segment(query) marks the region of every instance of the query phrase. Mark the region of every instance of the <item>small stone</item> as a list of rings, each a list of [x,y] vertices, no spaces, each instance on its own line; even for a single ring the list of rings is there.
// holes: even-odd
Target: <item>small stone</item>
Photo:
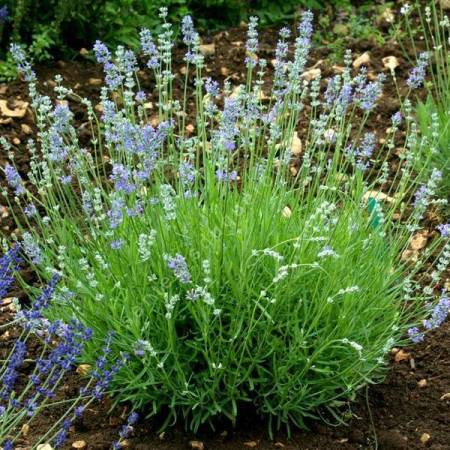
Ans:
[[[285,445],[284,444],[280,442],[276,442],[274,445],[275,447],[280,448],[285,448]]]
[[[248,442],[244,442],[244,445],[249,448],[256,448],[258,444],[256,441],[246,441]]]
[[[21,124],[21,129],[23,133],[28,135],[32,134],[32,130],[30,126],[26,124]]]
[[[228,76],[229,74],[230,73],[228,68],[226,67],[221,67],[220,70],[221,75],[224,76]]]
[[[204,450],[204,446],[203,442],[199,441],[190,441],[190,444],[191,448],[198,450]]]
[[[450,392],[448,393],[443,394],[440,398],[440,400],[450,400]]]
[[[72,448],[79,449],[84,449],[87,445],[86,441],[82,440],[80,440],[72,443]]]
[[[356,69],[360,68],[361,66],[369,64],[371,59],[370,56],[371,55],[367,52],[365,52],[357,58],[355,60],[353,63],[353,67]]]
[[[420,438],[420,442],[421,440],[422,444],[425,444],[429,442],[431,438],[430,434],[426,433],[423,433]]]
[[[179,70],[179,71],[182,75],[186,75],[187,73],[187,67],[185,66],[181,66]]]
[[[158,437],[159,437],[160,440],[164,440],[166,433],[167,432],[161,432]]]
[[[99,78],[89,78],[88,80],[88,84],[92,86],[101,86],[102,84],[102,80]]]
[[[99,104],[95,105],[94,110],[99,113],[103,113],[104,109],[102,104],[101,103],[97,103]]]
[[[53,450],[53,448],[50,444],[46,443],[47,444],[41,444],[37,446],[37,450]]]
[[[424,388],[426,387],[428,383],[426,379],[422,379],[417,382],[417,386],[420,388]]]
[[[193,124],[188,124],[186,127],[186,131],[190,134],[194,132],[195,128]]]
[[[21,140],[19,138],[15,137],[14,137],[12,141],[14,145],[19,145],[21,144]]]
[[[151,102],[147,102],[143,104],[144,109],[148,110],[149,109],[153,109],[153,103]]]
[[[203,44],[199,45],[199,49],[201,53],[205,56],[210,56],[215,54],[215,44],[213,43],[209,44]]]
[[[79,50],[79,54],[82,56],[86,56],[89,55],[89,51],[85,48],[83,47]]]
[[[8,208],[2,205],[0,205],[0,216],[1,218],[5,218],[9,217],[9,212]]]
[[[388,56],[381,59],[384,67],[392,71],[396,69],[400,64],[398,60],[395,56]]]

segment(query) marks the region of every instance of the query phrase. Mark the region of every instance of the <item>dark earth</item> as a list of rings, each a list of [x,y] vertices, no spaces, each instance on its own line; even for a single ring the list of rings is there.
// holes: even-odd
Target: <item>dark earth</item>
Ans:
[[[441,328],[430,334],[422,344],[392,350],[391,361],[386,370],[386,378],[382,383],[360,391],[353,403],[349,403],[343,412],[348,423],[339,425],[334,417],[328,417],[328,422],[312,422],[309,431],[294,431],[289,439],[285,433],[275,435],[273,441],[269,438],[265,424],[250,411],[243,411],[235,429],[226,424],[217,427],[215,431],[204,430],[195,435],[186,432],[180,428],[171,429],[162,434],[158,430],[158,419],[141,420],[127,443],[129,449],[148,449],[169,450],[194,448],[199,450],[271,449],[301,450],[326,449],[332,450],[375,449],[384,450],[429,448],[435,450],[450,450],[450,323],[446,322]],[[67,448],[77,441],[85,441],[85,449],[108,449],[129,412],[123,405],[111,411],[111,402],[106,400],[87,411],[82,423],[77,423],[72,431]],[[56,73],[63,75],[66,85],[72,87],[79,95],[92,99],[97,105],[99,96],[99,80],[102,76],[102,69],[87,59],[82,53],[75,61],[57,61],[37,68],[41,91],[52,95],[53,79]],[[204,42],[215,43],[215,53],[207,57],[206,74],[221,82],[227,78],[238,84],[244,79],[245,29],[238,28],[207,37]],[[31,109],[22,117],[0,116],[0,134],[12,142],[17,164],[23,173],[27,172],[29,159],[26,149],[26,142],[36,132]],[[369,73],[387,72],[381,60],[386,56],[396,56],[401,64],[396,71],[398,80],[404,80],[410,67],[396,44],[387,44],[378,48],[370,40],[355,42],[351,45],[355,57],[366,51],[370,52]],[[374,120],[368,124],[369,128],[379,131],[381,136],[389,125],[389,119],[399,106],[392,83],[388,84]],[[32,422],[30,429],[20,445],[25,450],[38,437],[41,431],[54,422],[61,410],[56,408],[41,415]],[[27,101],[27,86],[22,80],[0,85],[0,100],[7,100],[9,108],[14,109],[18,101]],[[337,69],[324,62],[330,52],[323,44],[314,50],[309,66],[321,67],[324,78],[334,74]],[[78,102],[70,101],[82,143],[88,144],[90,135],[84,124],[88,121],[86,112]],[[272,59],[277,36],[276,29],[262,30],[260,56]],[[4,198],[0,197],[0,228],[5,235],[14,231],[13,220]],[[83,382],[78,375],[72,374],[59,393],[64,398],[75,397]],[[0,335],[0,360],[4,357],[15,333]],[[175,49],[175,71],[181,76],[183,50]],[[11,317],[11,306],[4,306],[0,313],[0,324]],[[154,88],[149,77],[142,73],[143,88],[150,93]],[[24,292],[16,291],[10,294],[26,302]],[[0,164],[5,165],[7,154],[0,150]],[[33,281],[32,273],[25,273],[27,281]],[[194,125],[193,118],[189,116],[185,124]]]

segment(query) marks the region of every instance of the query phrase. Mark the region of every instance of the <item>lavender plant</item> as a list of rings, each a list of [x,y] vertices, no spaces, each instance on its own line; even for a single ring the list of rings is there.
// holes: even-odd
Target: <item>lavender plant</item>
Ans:
[[[117,362],[112,364],[109,359],[111,335],[109,337],[101,355],[90,375],[87,384],[82,388],[78,397],[74,399],[61,398],[60,391],[70,373],[74,371],[84,349],[85,343],[92,339],[92,330],[73,318],[68,324],[60,320],[50,321],[44,318],[44,312],[49,306],[56,293],[59,276],[55,274],[49,283],[32,303],[31,308],[22,309],[17,305],[19,310],[12,321],[0,324],[0,330],[18,334],[6,359],[0,361],[0,444],[4,450],[13,450],[34,419],[45,410],[65,405],[64,411],[41,435],[30,448],[37,449],[41,443],[51,443],[54,449],[61,448],[67,439],[70,427],[74,421],[81,418],[85,409],[96,400],[100,400],[109,388],[112,378],[122,366],[126,358],[124,354]],[[7,294],[23,261],[20,255],[21,249],[17,244],[0,259],[0,299]]]
[[[402,7],[401,12],[402,20],[398,27],[404,27],[407,32],[407,40],[399,39],[407,59],[411,60],[411,50],[418,65],[409,78],[409,86],[415,88],[422,85],[426,87],[427,97],[417,103],[416,112],[422,133],[429,143],[429,151],[433,165],[442,169],[444,173],[442,184],[444,194],[448,197],[450,162],[450,154],[448,148],[448,144],[450,136],[450,121],[448,115],[450,101],[449,38],[450,21],[448,15],[444,10],[441,2],[428,2],[426,6],[415,1],[412,5],[407,4]],[[415,42],[418,37],[424,42],[423,49],[419,49]],[[425,80],[425,69],[429,72],[429,80]]]
[[[436,170],[422,186],[425,142],[421,140],[407,100],[404,109],[393,117],[390,133],[380,145],[377,136],[363,131],[382,92],[383,76],[370,82],[364,69],[352,75],[351,54],[347,52],[345,72],[331,79],[322,90],[321,79],[305,76],[312,31],[312,14],[304,13],[293,44],[289,44],[289,29],[282,29],[275,53],[272,86],[265,82],[269,64],[258,56],[257,18],[250,21],[246,51],[247,81],[242,85],[220,84],[205,76],[199,36],[188,18],[183,21],[186,73],[183,84],[184,98],[175,98],[172,68],[172,27],[162,9],[163,31],[155,40],[148,29],[141,32],[142,55],[153,75],[158,94],[153,110],[149,107],[147,94],[140,89],[137,56],[120,46],[114,55],[99,41],[93,49],[105,72],[101,117],[97,117],[93,104],[62,85],[62,77],[56,77],[57,105],[38,93],[36,77],[20,48],[12,48],[20,69],[28,81],[38,129],[37,139],[29,142],[31,169],[24,179],[14,166],[13,152],[5,172],[10,189],[3,192],[15,208],[20,240],[29,262],[43,280],[60,277],[60,292],[45,314],[50,319],[77,320],[93,329],[95,338],[85,343],[83,359],[93,363],[108,329],[116,333],[108,344],[112,356],[128,352],[131,361],[119,371],[114,385],[121,387],[116,401],[127,401],[151,414],[167,411],[166,425],[181,419],[192,430],[221,416],[237,421],[242,403],[249,403],[268,420],[270,428],[301,426],[323,406],[335,411],[364,384],[377,380],[390,349],[427,310],[426,302],[434,302],[433,287],[419,283],[432,271],[435,257],[440,261],[434,277],[445,269],[448,233],[442,233],[414,264],[401,258],[429,206],[443,203],[434,196],[441,173]],[[69,105],[73,97],[86,106],[92,137],[87,148],[80,146]],[[402,121],[408,135],[397,173],[391,173],[389,163]],[[300,120],[307,120],[308,130],[301,141],[296,131]],[[187,114],[196,119],[192,134],[185,127]]]

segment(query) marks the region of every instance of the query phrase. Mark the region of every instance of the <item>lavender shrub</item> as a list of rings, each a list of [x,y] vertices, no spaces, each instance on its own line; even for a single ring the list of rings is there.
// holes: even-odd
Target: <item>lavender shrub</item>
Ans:
[[[131,355],[130,362],[120,369],[112,386],[120,386],[116,401],[127,401],[154,414],[168,410],[166,425],[182,419],[193,430],[221,415],[236,422],[242,403],[251,403],[272,428],[300,426],[323,405],[335,409],[365,383],[378,380],[390,349],[424,316],[435,296],[432,287],[419,283],[418,273],[439,275],[447,264],[448,233],[442,233],[413,265],[401,258],[428,208],[443,204],[435,195],[438,170],[425,182],[422,161],[427,142],[422,140],[411,114],[411,104],[406,98],[381,146],[379,135],[362,132],[382,92],[384,76],[369,82],[366,70],[352,74],[350,52],[346,53],[345,72],[329,80],[324,90],[319,76],[310,80],[305,74],[312,35],[312,14],[304,13],[293,44],[288,44],[289,31],[282,28],[275,52],[273,86],[266,84],[267,61],[258,57],[257,19],[250,20],[246,52],[247,81],[237,87],[226,81],[223,87],[205,75],[200,39],[188,17],[183,22],[186,70],[183,98],[174,98],[172,65],[173,31],[162,9],[163,32],[154,38],[149,30],[141,30],[142,55],[154,78],[157,94],[153,110],[145,103],[147,96],[140,88],[137,56],[120,46],[114,54],[98,41],[93,50],[106,75],[101,94],[102,113],[98,118],[93,104],[62,85],[62,77],[56,77],[57,105],[38,93],[35,73],[19,48],[12,49],[29,84],[39,135],[28,143],[32,167],[25,180],[14,169],[14,154],[5,170],[10,186],[3,194],[24,212],[16,240],[23,244],[29,262],[44,280],[59,276],[60,292],[44,315],[52,320],[79,320],[102,338],[112,329],[116,338],[108,338],[108,354],[115,359],[122,351]],[[69,105],[74,97],[86,107],[92,136],[87,149],[80,146]],[[388,162],[401,126],[408,132],[398,172],[390,173]],[[97,358],[101,340],[85,342],[83,358],[92,364]],[[301,142],[296,130],[301,116],[310,122]],[[194,132],[186,130],[186,114],[196,117]],[[429,261],[437,254],[436,269]],[[195,103],[188,112],[189,99]]]

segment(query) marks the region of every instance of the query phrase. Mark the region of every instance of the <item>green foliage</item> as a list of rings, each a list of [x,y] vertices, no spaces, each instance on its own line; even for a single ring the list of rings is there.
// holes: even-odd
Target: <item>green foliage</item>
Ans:
[[[10,54],[8,53],[5,60],[3,61],[0,60],[0,80],[5,81],[10,81],[16,78],[17,74],[17,70],[16,65]]]
[[[442,191],[447,198],[450,192],[450,149],[449,145],[450,139],[450,49],[449,43],[450,23],[450,16],[442,9],[440,2],[430,2],[425,6],[417,1],[404,16],[403,20],[399,25],[397,38],[403,46],[405,56],[413,65],[418,58],[420,51],[416,46],[416,40],[419,35],[424,42],[426,50],[431,56],[431,62],[427,68],[429,75],[429,81],[424,84],[428,94],[425,100],[419,100],[416,111],[421,131],[431,144],[429,148],[429,155],[434,166],[440,168],[444,174],[442,181]],[[402,28],[406,30],[406,34],[399,32]]]
[[[62,0],[9,0],[7,4],[11,12],[11,19],[6,28],[6,34],[3,39],[3,51],[5,51],[10,40],[18,41],[31,46],[30,54],[37,62],[46,59],[51,52],[65,52],[69,47],[77,50],[82,47],[90,48],[96,39],[100,39],[113,46],[122,44],[135,48],[138,42],[136,30],[143,27],[155,30],[159,28],[158,11],[160,7],[167,7],[169,11],[169,19],[177,21],[186,14],[192,14],[200,28],[210,30],[237,25],[254,13],[258,15],[262,24],[273,24],[293,17],[298,13],[300,8],[321,8],[326,4],[321,0],[289,0],[282,2],[271,0],[259,0],[252,2],[240,0],[84,0],[73,2]],[[334,0],[332,4],[339,7],[348,5],[348,1]]]

